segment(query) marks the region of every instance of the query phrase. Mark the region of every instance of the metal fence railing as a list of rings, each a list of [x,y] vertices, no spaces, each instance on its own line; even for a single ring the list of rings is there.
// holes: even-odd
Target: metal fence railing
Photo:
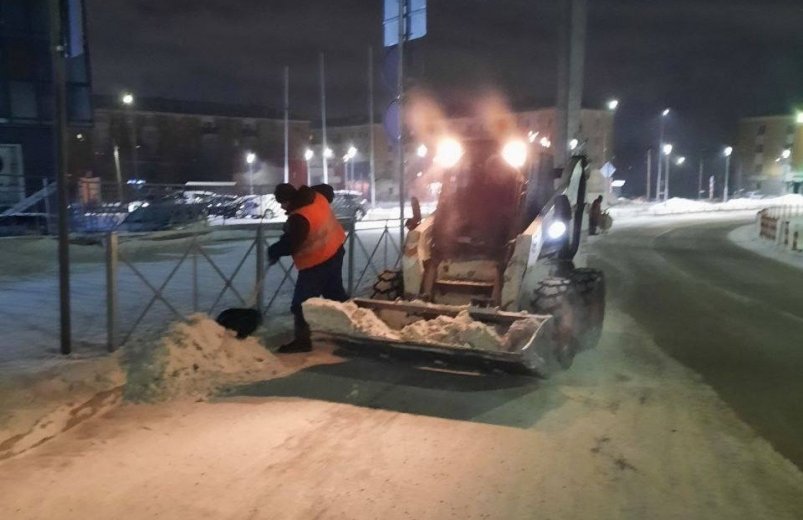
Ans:
[[[295,280],[294,270],[287,258],[270,267],[267,263],[267,246],[281,234],[282,223],[266,223],[247,226],[231,226],[201,233],[173,234],[172,238],[157,240],[152,237],[128,238],[115,232],[107,233],[104,240],[105,260],[105,308],[106,324],[106,344],[108,349],[113,350],[137,337],[158,334],[172,321],[186,319],[196,311],[213,315],[228,307],[256,307],[266,315],[288,313]],[[354,295],[369,295],[376,278],[387,269],[394,269],[399,265],[401,253],[398,243],[398,222],[380,221],[343,222],[347,232],[343,270],[343,280],[348,293]]]

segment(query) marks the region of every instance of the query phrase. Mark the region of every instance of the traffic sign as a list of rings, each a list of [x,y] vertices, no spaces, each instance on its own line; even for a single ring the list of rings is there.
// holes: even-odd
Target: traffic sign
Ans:
[[[398,44],[399,28],[399,1],[405,1],[405,40],[409,41],[415,39],[425,36],[427,31],[426,24],[426,0],[384,0],[384,46],[387,47]]]
[[[610,162],[606,162],[601,168],[600,170],[603,176],[607,178],[611,178],[617,169]]]

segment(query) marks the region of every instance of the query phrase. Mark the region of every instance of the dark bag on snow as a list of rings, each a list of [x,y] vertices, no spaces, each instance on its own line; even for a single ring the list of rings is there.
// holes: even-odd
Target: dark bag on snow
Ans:
[[[216,322],[227,329],[235,331],[237,339],[242,339],[252,334],[258,328],[262,321],[262,315],[259,310],[248,308],[231,308],[225,310],[218,315]]]

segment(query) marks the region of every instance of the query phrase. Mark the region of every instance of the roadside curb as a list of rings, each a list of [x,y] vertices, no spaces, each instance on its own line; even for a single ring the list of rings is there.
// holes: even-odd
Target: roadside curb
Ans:
[[[803,270],[803,254],[795,253],[781,248],[769,241],[763,240],[756,236],[756,224],[754,223],[738,227],[729,232],[727,237],[730,242],[739,247],[769,259],[775,260],[791,267]]]

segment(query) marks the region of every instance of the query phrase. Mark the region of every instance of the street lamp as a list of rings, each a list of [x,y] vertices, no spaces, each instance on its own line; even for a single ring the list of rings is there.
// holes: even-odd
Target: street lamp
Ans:
[[[569,150],[572,151],[576,149],[578,147],[579,143],[578,139],[574,138],[569,141]]]
[[[681,157],[677,157],[676,162],[677,165],[679,166],[683,165],[685,161],[685,157],[683,156],[679,156]]]
[[[131,149],[131,155],[133,175],[134,179],[139,179],[138,168],[138,156],[136,130],[136,126],[132,109],[135,99],[133,94],[129,92],[122,92],[120,99],[121,103],[129,110],[127,121],[129,128],[129,133]]]
[[[723,150],[723,154],[725,157],[725,178],[723,190],[723,202],[728,202],[729,181],[730,159],[733,152],[733,146],[728,146]]]
[[[602,144],[603,148],[602,153],[602,163],[603,165],[607,163],[608,159],[607,127],[604,123],[602,126]],[[619,105],[619,99],[611,99],[606,102],[607,110],[612,113],[611,119],[612,127],[612,133],[613,129],[615,113]]]
[[[663,145],[662,149],[664,156],[664,171],[663,180],[664,188],[663,193],[664,197],[664,201],[667,201],[669,197],[669,187],[670,165],[670,157],[673,150],[673,145],[668,143]]]
[[[660,201],[661,191],[661,187],[663,179],[662,172],[662,162],[660,156],[660,151],[664,141],[664,135],[665,119],[670,115],[670,108],[665,108],[661,113],[659,128],[659,153],[657,156],[657,165],[656,188],[656,199]]]
[[[781,158],[785,160],[790,158],[791,154],[791,149],[784,149],[781,155]]]
[[[546,148],[550,148],[551,146],[551,141],[550,139],[546,137],[542,137],[539,142],[542,147]]]
[[[248,165],[249,169],[249,194],[252,195],[254,194],[253,181],[254,174],[253,169],[253,165],[256,160],[256,155],[252,152],[247,152],[245,160]]]
[[[314,156],[313,149],[307,148],[304,153],[304,158],[306,162],[307,174],[307,186],[311,185],[311,179],[310,162]]]
[[[426,146],[427,145],[421,144],[417,147],[416,153],[419,158],[424,158],[427,156],[428,150]]]

